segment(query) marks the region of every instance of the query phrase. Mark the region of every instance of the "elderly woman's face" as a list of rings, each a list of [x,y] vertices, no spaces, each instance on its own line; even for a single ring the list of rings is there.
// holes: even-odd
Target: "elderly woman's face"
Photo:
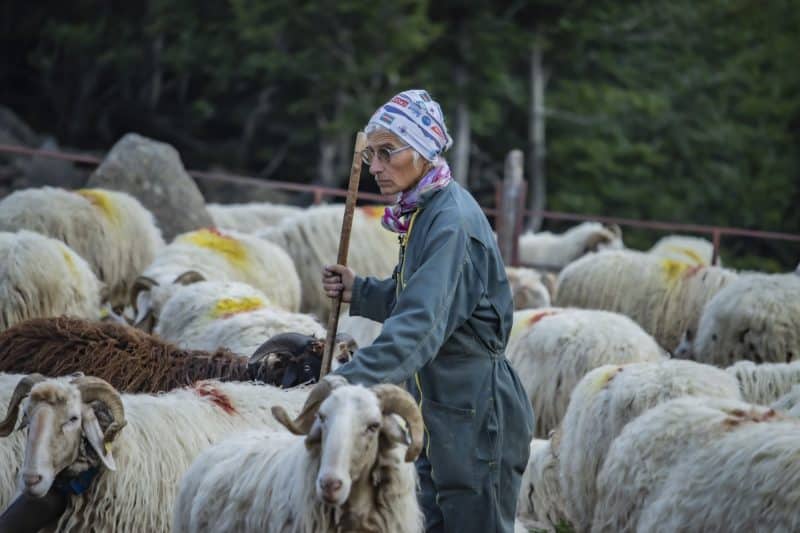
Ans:
[[[381,161],[379,157],[374,156],[368,170],[374,177],[382,194],[389,195],[396,194],[414,187],[421,177],[425,168],[420,156],[418,163],[414,164],[414,152],[413,147],[391,155],[389,163]],[[379,130],[369,134],[367,138],[367,147],[377,151],[382,148],[386,148],[391,151],[407,145],[393,133]]]

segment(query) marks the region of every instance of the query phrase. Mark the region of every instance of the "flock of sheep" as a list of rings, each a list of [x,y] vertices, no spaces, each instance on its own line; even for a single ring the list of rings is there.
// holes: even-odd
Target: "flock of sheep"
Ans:
[[[165,244],[154,218],[136,199],[124,193],[99,189],[69,191],[50,187],[17,191],[0,201],[0,405],[7,406],[0,428],[0,504],[4,509],[21,489],[34,496],[84,479],[55,528],[60,531],[421,531],[423,518],[416,502],[414,460],[421,448],[423,428],[418,406],[404,389],[385,384],[368,389],[334,380],[315,399],[287,365],[301,365],[297,376],[308,375],[310,362],[285,347],[295,338],[323,340],[330,304],[319,283],[322,266],[336,258],[342,206],[298,207],[268,204],[209,205],[216,226],[184,233]],[[586,222],[562,234],[524,234],[520,239],[520,259],[542,268],[507,268],[516,309],[507,355],[521,377],[536,415],[536,430],[517,505],[518,529],[593,531],[798,531],[800,522],[800,275],[738,272],[711,264],[712,248],[702,239],[668,236],[647,252],[625,249],[619,228]],[[389,277],[397,259],[397,238],[380,227],[379,210],[360,208],[355,217],[348,264],[361,274]],[[339,327],[363,347],[376,337],[381,325],[344,313]],[[347,361],[353,347],[343,343],[333,367]]]

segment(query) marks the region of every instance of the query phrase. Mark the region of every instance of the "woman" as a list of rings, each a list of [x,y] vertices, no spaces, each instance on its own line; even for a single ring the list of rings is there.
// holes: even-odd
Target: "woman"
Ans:
[[[368,143],[362,156],[383,194],[399,194],[398,202],[384,212],[383,226],[401,236],[400,260],[391,279],[358,278],[351,269],[338,265],[325,267],[322,283],[327,295],[350,303],[350,313],[383,322],[382,332],[372,345],[357,351],[352,361],[335,371],[350,382],[368,386],[378,383],[405,383],[420,403],[426,431],[426,448],[416,464],[420,478],[420,502],[425,514],[426,531],[473,532],[513,532],[515,507],[522,474],[527,462],[533,423],[531,407],[516,374],[503,355],[512,322],[513,304],[505,270],[492,230],[479,206],[468,192],[451,179],[450,170],[441,154],[452,145],[439,105],[424,90],[409,90],[396,95],[373,115],[365,129]]]

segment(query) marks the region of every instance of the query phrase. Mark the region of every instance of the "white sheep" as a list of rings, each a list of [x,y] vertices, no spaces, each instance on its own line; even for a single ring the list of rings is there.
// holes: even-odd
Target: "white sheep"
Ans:
[[[324,266],[336,263],[344,210],[342,205],[312,207],[293,217],[286,219],[278,226],[257,232],[258,236],[275,243],[287,251],[294,261],[303,289],[300,311],[315,314],[325,322],[331,309],[332,301],[323,291],[320,277]],[[380,223],[380,210],[372,208],[359,208],[354,215],[347,264],[359,275],[386,278],[391,275],[398,259],[399,248],[397,235],[383,228]]]
[[[422,514],[416,498],[416,472],[412,463],[422,447],[422,418],[414,400],[407,392],[393,385],[379,385],[369,388],[340,384],[316,399],[314,408],[305,409],[295,423],[276,411],[276,415],[295,435],[282,432],[249,433],[227,440],[203,453],[189,469],[181,482],[173,529],[176,533],[234,531],[242,533],[268,531],[288,533],[321,533],[345,531],[367,531],[387,533],[423,532]],[[409,438],[396,415],[407,420]]]
[[[324,339],[326,335],[324,327],[311,315],[289,312],[271,305],[270,299],[262,292],[244,283],[206,281],[177,287],[161,309],[160,319],[154,330],[156,335],[185,349],[212,351],[222,347],[240,355],[251,356],[263,342],[280,333],[295,332]]]
[[[790,391],[794,385],[800,384],[800,360],[792,363],[772,363],[756,364],[751,361],[740,361],[724,369],[738,380],[743,399],[749,402],[762,405],[768,405]]]
[[[699,321],[696,334],[690,342],[689,356],[694,360],[720,366],[728,366],[739,360],[751,360],[757,363],[791,362],[800,358],[800,277],[790,274],[767,274],[749,273],[743,275],[720,291],[708,302]]]
[[[712,266],[713,252],[714,248],[712,243],[706,239],[682,235],[668,235],[658,240],[650,249],[647,253],[661,258],[674,260],[680,262],[689,264],[693,266]]]
[[[800,460],[800,421],[774,416],[760,423],[748,423],[672,465],[658,497],[643,509],[637,530],[656,533],[681,531],[760,532],[800,532]]]
[[[522,309],[541,308],[550,306],[550,296],[553,289],[547,286],[551,279],[531,268],[520,268],[506,267],[506,272],[511,289],[515,309],[519,310]]]
[[[621,229],[615,225],[608,226],[595,222],[584,222],[571,228],[562,234],[555,234],[546,231],[537,233],[527,232],[522,234],[519,238],[519,260],[523,265],[550,270],[560,270],[568,264],[586,254],[602,250],[623,248]]]
[[[0,232],[0,331],[27,319],[68,315],[97,320],[100,316],[100,309],[102,284],[97,278],[87,262],[61,241],[23,230],[15,233]]]
[[[536,418],[535,436],[543,438],[559,424],[567,408],[571,392],[583,376],[593,369],[603,365],[665,360],[665,355],[654,339],[637,324],[624,315],[604,311],[549,308],[529,317],[525,333],[516,336],[507,349],[507,357],[517,372],[531,402]]]
[[[784,413],[790,416],[796,417],[800,417],[800,384],[798,384],[793,386],[790,390],[776,400],[771,404],[771,408]]]
[[[300,281],[291,258],[280,247],[251,235],[213,229],[202,229],[179,235],[159,253],[138,279],[131,293],[131,301],[136,313],[135,323],[144,329],[151,330],[157,322],[162,308],[174,291],[180,286],[204,280],[213,281],[237,281],[249,284],[265,293],[274,305],[293,312],[299,309],[301,292]]]
[[[275,226],[285,219],[300,213],[302,208],[295,206],[265,202],[254,202],[250,203],[222,204],[209,203],[205,206],[216,227],[225,230],[232,230],[244,233],[253,233],[261,229]]]
[[[11,502],[17,491],[16,485],[25,445],[25,435],[23,431],[15,431],[4,439],[0,439],[0,509],[5,509]],[[17,385],[26,376],[22,374],[13,374],[0,372],[0,406],[8,406]],[[9,424],[16,425],[17,418],[13,422],[9,421]],[[7,418],[4,413],[1,418]]]
[[[164,246],[164,241],[153,216],[137,199],[123,192],[100,189],[84,189],[73,191],[50,187],[45,187],[38,189],[26,189],[14,192],[0,201],[0,231],[27,229],[62,241],[87,261],[100,281],[106,285],[107,291],[103,296],[114,307],[122,307],[128,302],[128,294],[136,278],[153,259],[158,251]]]
[[[5,435],[14,427],[20,402],[25,396],[24,418],[30,422],[19,484],[23,492],[34,497],[43,495],[51,488],[57,475],[70,478],[95,468],[97,472],[85,493],[71,495],[68,507],[56,527],[60,531],[113,531],[121,528],[131,531],[168,532],[179,479],[194,459],[205,449],[234,432],[256,428],[276,428],[277,424],[270,414],[270,407],[278,403],[289,406],[290,411],[298,412],[308,394],[308,388],[283,390],[264,385],[202,381],[191,387],[159,395],[137,394],[120,394],[106,382],[92,377],[73,376],[19,384],[9,405],[7,420],[0,424],[0,434]]]
[[[627,315],[638,323],[657,340],[660,345],[671,352],[678,346],[683,333],[695,331],[704,306],[718,291],[737,277],[737,273],[716,267],[691,266],[687,263],[661,258],[645,253],[627,250],[601,252],[584,257],[568,265],[559,275],[555,305],[561,307],[574,307],[612,311]]]
[[[635,532],[642,508],[661,496],[661,489],[673,466],[687,456],[705,447],[714,447],[716,441],[745,424],[760,422],[775,417],[775,411],[766,407],[753,405],[739,401],[719,398],[689,397],[675,399],[654,407],[626,425],[618,437],[613,441],[597,478],[597,501],[592,522],[592,532]]]
[[[669,360],[656,363],[634,363],[621,366],[609,365],[597,368],[587,374],[575,388],[561,426],[563,436],[559,447],[560,481],[568,518],[577,531],[587,531],[590,527],[596,499],[596,476],[606,456],[609,446],[627,423],[648,409],[668,400],[683,396],[706,396],[723,398],[740,399],[737,381],[724,371],[710,366],[682,360]]]
[[[567,523],[559,480],[558,458],[552,447],[559,437],[555,434],[548,440],[534,438],[531,442],[529,460],[522,478],[516,511],[517,518],[528,527],[536,530],[543,529],[549,531],[553,531]]]

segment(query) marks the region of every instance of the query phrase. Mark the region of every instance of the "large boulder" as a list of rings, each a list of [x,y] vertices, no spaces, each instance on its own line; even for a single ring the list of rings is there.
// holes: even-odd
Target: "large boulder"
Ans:
[[[88,179],[86,187],[104,188],[126,192],[134,196],[155,215],[167,243],[178,234],[214,225],[205,207],[205,201],[196,184],[183,167],[179,154],[172,146],[146,138],[130,132],[117,142],[101,164]]]

